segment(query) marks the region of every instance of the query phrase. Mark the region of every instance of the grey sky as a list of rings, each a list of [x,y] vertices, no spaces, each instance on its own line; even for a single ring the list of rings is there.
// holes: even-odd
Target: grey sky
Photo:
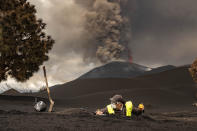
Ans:
[[[133,27],[133,41],[130,46],[132,49],[135,61],[141,63],[148,65],[152,65],[156,64],[163,65],[170,64],[177,65],[190,64],[197,56],[197,10],[196,6],[197,2],[196,0],[138,0],[138,8],[136,16],[135,23]]]

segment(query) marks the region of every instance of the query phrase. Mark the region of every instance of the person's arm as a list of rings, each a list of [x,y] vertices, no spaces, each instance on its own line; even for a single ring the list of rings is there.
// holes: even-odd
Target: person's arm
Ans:
[[[99,109],[96,111],[96,115],[104,115],[108,114],[108,111],[106,106],[105,108],[101,109]]]

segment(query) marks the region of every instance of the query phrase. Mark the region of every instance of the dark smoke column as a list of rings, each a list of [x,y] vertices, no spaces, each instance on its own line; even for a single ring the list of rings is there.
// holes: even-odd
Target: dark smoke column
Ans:
[[[92,46],[96,53],[96,57],[103,63],[104,63],[119,59],[123,59],[126,57],[124,56],[129,56],[128,53],[129,52],[128,45],[131,35],[130,31],[131,27],[130,26],[130,22],[126,15],[123,14],[124,5],[127,5],[127,0],[92,0],[90,5],[89,3],[88,11],[86,14],[86,22],[85,27],[91,39],[91,48]]]

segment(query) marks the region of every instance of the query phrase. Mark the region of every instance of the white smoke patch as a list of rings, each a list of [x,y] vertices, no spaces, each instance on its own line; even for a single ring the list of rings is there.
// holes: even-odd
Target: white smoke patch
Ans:
[[[52,51],[53,54],[61,55],[65,56],[65,54],[69,54],[70,51],[75,49],[77,48],[79,52],[81,50],[77,47],[80,47],[83,42],[84,32],[84,26],[83,26],[85,21],[84,16],[86,10],[76,4],[75,4],[73,0],[63,0],[65,1],[59,0],[45,0],[45,2],[44,3],[39,0],[29,0],[32,4],[36,5],[36,7],[38,14],[37,14],[39,18],[42,18],[47,25],[47,33],[51,35],[55,39],[56,43],[53,48]],[[48,3],[49,6],[46,6],[45,3]]]
[[[49,2],[51,1],[45,0],[40,0],[40,1],[43,5],[45,8],[49,8],[53,5]],[[38,6],[38,5],[37,4],[37,6]]]

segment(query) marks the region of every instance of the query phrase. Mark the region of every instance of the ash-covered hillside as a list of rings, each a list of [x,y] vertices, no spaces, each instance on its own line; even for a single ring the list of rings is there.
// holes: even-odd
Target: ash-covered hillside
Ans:
[[[139,65],[134,63],[132,64],[128,62],[112,62],[107,64],[106,64],[102,66],[96,68],[86,73],[80,77],[79,78],[79,79],[96,78],[128,78],[138,76],[149,70],[151,70],[152,69],[141,65]]]
[[[127,99],[131,99],[136,104],[142,102],[147,106],[150,106],[152,109],[157,111],[162,110],[166,111],[170,110],[174,111],[176,110],[180,110],[188,108],[192,108],[192,103],[195,102],[195,91],[196,93],[195,85],[188,71],[189,66],[184,66],[180,67],[177,67],[173,69],[165,71],[158,73],[148,74],[141,76],[133,78],[107,78],[83,79],[79,79],[60,85],[55,86],[51,88],[52,97],[57,100],[56,104],[60,103],[61,104],[70,104],[73,106],[83,106],[92,108],[94,107],[98,108],[103,106],[109,102],[109,98],[115,94],[119,94],[123,95]]]
[[[156,73],[158,73],[169,70],[176,68],[175,66],[169,65],[156,68],[151,68],[141,65],[134,63],[125,62],[121,62],[115,61],[117,62],[112,62],[96,68],[90,71],[79,77],[79,79],[83,79],[100,78],[133,78],[139,76]]]

